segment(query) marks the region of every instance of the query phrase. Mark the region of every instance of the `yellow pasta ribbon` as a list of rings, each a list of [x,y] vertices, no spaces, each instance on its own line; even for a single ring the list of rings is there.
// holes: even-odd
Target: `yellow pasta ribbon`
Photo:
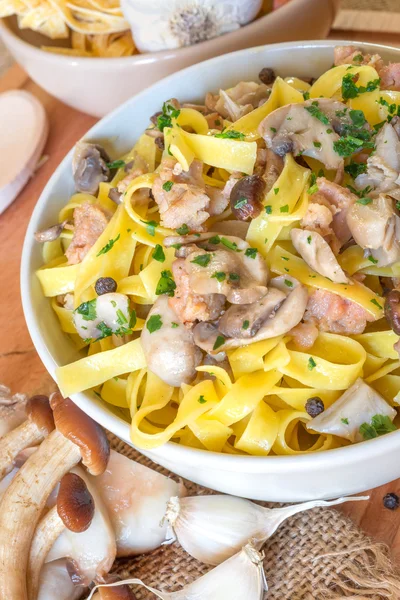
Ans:
[[[379,78],[377,71],[373,67],[367,66],[350,66],[345,64],[345,65],[336,66],[323,73],[311,87],[309,91],[310,94],[310,98],[317,98],[321,97],[330,98],[337,95],[341,99],[341,90],[343,78],[349,74],[353,75],[358,75],[357,86],[365,86],[370,82]]]
[[[189,391],[185,395],[179,407],[176,418],[165,430],[152,434],[146,433],[140,430],[140,426],[142,422],[153,409],[153,407],[140,408],[133,416],[131,427],[131,439],[134,444],[144,449],[151,449],[162,445],[174,436],[179,430],[192,423],[201,416],[215,406],[218,402],[218,397],[211,381],[207,380],[196,385]],[[198,402],[201,397],[203,402]]]
[[[66,309],[58,304],[56,298],[52,298],[51,303],[53,309],[56,313],[60,323],[61,329],[65,332],[71,334],[76,334],[76,329],[73,322],[73,311]]]
[[[257,405],[270,390],[281,378],[281,374],[276,370],[265,372],[256,372],[248,375],[244,375],[235,382],[230,390],[222,399],[216,407],[211,410],[208,416],[216,419],[228,426],[240,420],[252,412]]]
[[[398,342],[399,338],[391,329],[387,331],[373,332],[351,336],[355,340],[361,344],[367,352],[376,356],[388,359],[397,359],[399,355],[395,349],[394,351],[393,345]]]
[[[56,369],[56,377],[58,385],[64,397],[95,387],[114,377],[127,373],[138,370],[146,366],[146,362],[139,338],[115,349],[97,353]]]
[[[269,212],[264,211],[257,217],[251,221],[246,238],[250,245],[257,248],[264,257],[267,255],[276,239],[281,231],[283,226],[288,224],[286,219],[294,210],[309,177],[309,170],[297,164],[293,157],[288,153],[285,158],[285,163],[284,168],[275,185],[270,191],[265,198],[264,205]],[[302,211],[304,208],[304,198],[302,198]],[[297,214],[296,218],[300,218]]]
[[[77,274],[79,265],[68,265],[65,263],[60,266],[51,267],[48,265],[39,269],[36,274],[42,286],[43,292],[46,297],[53,297],[69,293],[74,291]]]
[[[232,429],[221,423],[219,421],[207,418],[207,415],[202,415],[188,425],[190,430],[207,450],[217,452],[221,452],[227,441],[232,434]]]
[[[101,396],[103,400],[112,405],[123,408],[129,408],[126,397],[127,380],[117,377],[113,377],[113,378],[105,382],[102,387],[101,392]]]
[[[251,415],[249,422],[242,435],[238,438],[234,444],[235,448],[256,456],[265,456],[269,454],[277,437],[279,429],[279,420],[276,414],[269,405],[262,401],[256,407]]]
[[[254,343],[244,346],[232,351],[228,351],[228,357],[235,379],[246,373],[252,373],[260,370],[264,370],[264,356],[279,344],[282,339],[282,335],[277,337]]]
[[[383,316],[383,299],[361,283],[353,280],[348,284],[337,284],[310,269],[303,259],[295,256],[281,247],[277,245],[273,250],[270,267],[273,272],[279,274],[283,275],[287,273],[291,274],[302,283],[313,288],[325,290],[335,293],[362,306],[366,311],[378,319]]]
[[[293,444],[295,447],[291,446],[288,441],[291,437],[295,426],[300,422],[305,423],[311,420],[311,418],[306,412],[287,410],[281,410],[276,413],[279,422],[277,438],[276,439],[272,449],[276,454],[285,455],[292,455],[309,452],[326,450],[334,447],[334,443],[333,436],[329,435],[322,435],[318,436],[317,440],[311,447],[306,450],[301,450],[298,443]]]
[[[282,400],[288,405],[299,411],[304,411],[306,402],[309,398],[317,396],[323,401],[325,408],[330,406],[342,395],[342,391],[303,387],[294,388],[276,387],[271,390],[270,394],[275,395]],[[267,396],[266,401],[270,403],[270,396]]]
[[[280,367],[280,372],[312,388],[321,388],[329,390],[343,390],[349,388],[362,372],[362,368],[366,358],[366,352],[361,344],[350,338],[336,334],[320,333],[312,348],[306,352],[289,349],[290,359],[289,364]]]

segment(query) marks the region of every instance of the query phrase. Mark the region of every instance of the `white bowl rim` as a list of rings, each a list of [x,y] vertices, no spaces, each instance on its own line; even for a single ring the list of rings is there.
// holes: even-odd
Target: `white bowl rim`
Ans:
[[[271,17],[276,11],[271,12],[257,18],[236,30],[196,44],[191,46],[155,52],[141,53],[135,55],[123,57],[96,57],[94,69],[100,69],[110,65],[109,61],[112,60],[112,66],[117,68],[122,66],[126,66],[140,64],[145,64],[150,62],[167,60],[175,56],[198,48],[202,49],[206,49],[222,37],[231,39],[242,30],[255,25],[267,18]],[[5,35],[13,38],[15,44],[45,59],[49,62],[69,62],[77,65],[81,63],[83,67],[88,61],[93,61],[93,57],[89,57],[60,54],[45,51],[38,47],[24,40],[15,33],[5,22],[5,17],[0,19],[0,30]],[[290,8],[290,2],[277,9],[282,16],[282,11],[289,12]],[[332,15],[334,13],[333,0],[329,0],[331,4]]]
[[[205,468],[252,473],[263,472],[262,465],[268,465],[267,470],[271,473],[282,473],[293,470],[307,471],[323,467],[326,463],[326,457],[331,456],[337,466],[368,461],[369,457],[386,454],[393,450],[395,437],[400,442],[400,429],[383,436],[356,444],[333,449],[302,454],[271,456],[234,455],[187,447],[173,442],[168,442],[158,448],[148,449],[135,448],[140,452],[150,454],[157,461],[157,453],[162,452],[165,459],[191,465],[201,464]],[[55,381],[55,370],[58,365],[48,351],[42,339],[39,326],[34,317],[30,297],[30,249],[34,243],[34,234],[44,199],[49,193],[73,150],[73,147],[62,160],[44,187],[31,215],[24,239],[20,270],[20,285],[22,305],[26,323],[34,346],[47,370]],[[255,53],[263,49],[276,49],[315,48],[322,47],[333,48],[338,45],[354,45],[378,52],[383,50],[400,54],[400,48],[386,45],[364,42],[344,40],[306,40],[308,41],[284,42],[244,49],[206,60],[178,71],[158,81],[129,99],[100,120],[91,128],[83,136],[96,139],[96,129],[101,129],[104,122],[112,121],[115,115],[131,102],[135,101],[151,89],[155,88],[161,83],[189,73],[205,63],[211,64],[228,56]],[[109,420],[113,421],[112,433],[123,440],[127,440],[126,432],[129,431],[129,424],[110,412],[107,413],[90,399],[84,391],[70,396],[75,403],[101,425],[111,431]]]

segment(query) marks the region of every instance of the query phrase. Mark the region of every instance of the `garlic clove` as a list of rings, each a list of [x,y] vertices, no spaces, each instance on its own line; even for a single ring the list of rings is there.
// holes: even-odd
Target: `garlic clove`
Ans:
[[[262,0],[217,0],[157,0],[121,0],[121,7],[125,17],[130,25],[135,43],[140,52],[153,52],[188,46],[204,41],[235,30],[254,19],[261,8]]]
[[[355,497],[341,498],[331,501],[316,500],[295,505],[271,509],[262,507],[247,500],[231,496],[217,495],[173,498],[169,501],[165,517],[170,526],[171,540],[177,539],[186,552],[203,563],[215,565],[219,564],[236,553],[252,537],[256,548],[260,549],[266,540],[272,536],[282,522],[294,514],[320,506],[333,506],[349,501],[367,500],[369,497]]]
[[[92,591],[87,600],[91,600],[96,590],[101,587],[112,587],[127,584],[143,586],[163,600],[228,600],[262,600],[264,592],[268,589],[262,562],[264,556],[257,551],[252,542],[249,542],[236,554],[195,581],[176,592],[162,592],[148,586],[139,579],[129,579],[113,584],[96,586]]]

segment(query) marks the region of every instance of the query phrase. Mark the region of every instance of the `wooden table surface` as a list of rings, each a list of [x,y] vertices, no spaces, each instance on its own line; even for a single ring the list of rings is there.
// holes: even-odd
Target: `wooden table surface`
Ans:
[[[74,144],[96,122],[95,118],[76,111],[52,97],[30,80],[26,73],[16,64],[0,80],[0,92],[17,88],[29,91],[41,100],[47,112],[50,124],[50,133],[44,152],[48,156],[48,160],[35,174],[16,200],[0,217],[0,268],[3,275],[0,297],[0,382],[10,386],[12,390],[33,393],[49,388],[51,382],[33,346],[25,324],[20,298],[19,283],[19,267],[23,240],[30,215],[43,188],[56,167]],[[369,503],[357,503],[346,505],[343,509],[361,528],[377,540],[385,542],[391,548],[396,561],[400,566],[400,510],[393,512],[383,508],[382,501],[384,495],[389,492],[397,492],[400,496],[400,479],[370,492],[371,496]],[[352,39],[400,46],[399,35],[333,31],[329,37],[333,39]]]

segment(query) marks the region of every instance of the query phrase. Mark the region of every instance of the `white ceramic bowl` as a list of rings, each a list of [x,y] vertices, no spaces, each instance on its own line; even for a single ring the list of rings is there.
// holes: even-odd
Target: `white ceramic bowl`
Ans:
[[[60,40],[53,41],[29,30],[18,30],[15,19],[0,20],[0,35],[10,52],[29,74],[31,78],[48,92],[70,106],[97,117],[103,116],[137,93],[166,76],[188,66],[225,53],[262,44],[280,42],[291,40],[323,39],[329,31],[339,5],[339,0],[293,0],[276,11],[256,20],[234,32],[190,47],[162,52],[141,54],[130,57],[107,59],[95,58],[73,57],[45,52],[40,49],[40,45],[60,45]]]
[[[145,454],[157,463],[186,478],[220,491],[250,498],[275,501],[298,501],[316,498],[326,498],[363,491],[400,477],[400,430],[376,439],[347,447],[318,453],[289,456],[256,457],[221,454],[187,448],[171,443]],[[279,75],[318,76],[332,65],[334,41],[325,42],[287,43],[249,49],[212,59],[170,76],[133,98],[100,122],[87,133],[85,139],[102,143],[111,151],[111,156],[118,156],[129,149],[142,132],[151,115],[160,107],[162,101],[173,96],[183,101],[194,101],[202,99],[207,91],[228,87],[242,79],[255,79],[263,66],[273,67]],[[34,272],[42,264],[41,247],[34,240],[34,232],[54,223],[60,210],[74,190],[71,172],[72,150],[62,162],[46,186],[32,215],[24,244],[21,268],[21,291],[26,321],[34,344],[49,373],[54,377],[56,367],[78,359],[78,354],[69,338],[61,332],[58,321],[42,291]],[[92,393],[79,393],[72,399],[93,418],[129,444],[129,426],[111,408]],[[357,43],[371,53],[379,53],[386,59],[400,61],[400,49]]]

